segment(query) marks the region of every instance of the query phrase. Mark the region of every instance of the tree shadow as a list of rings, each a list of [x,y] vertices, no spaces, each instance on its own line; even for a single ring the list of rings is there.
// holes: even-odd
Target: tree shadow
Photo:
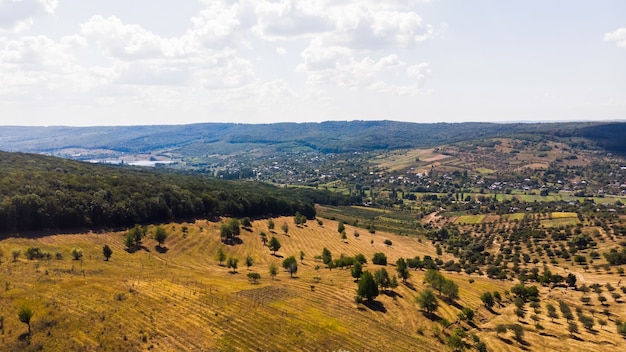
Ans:
[[[159,253],[163,254],[168,252],[170,250],[166,247],[163,247],[159,245],[156,245],[155,248],[155,250]]]
[[[500,313],[499,313],[495,311],[494,311],[492,307],[485,307],[489,312],[495,315],[500,315]]]
[[[502,337],[499,336],[498,338],[503,342],[509,345],[513,345],[513,341],[510,339]]]
[[[385,291],[382,293],[389,297],[396,298],[396,297],[403,298],[403,295],[400,294],[394,291]]]
[[[442,318],[435,313],[434,312],[430,312],[422,311],[422,315],[428,319],[432,321],[440,321]]]
[[[387,312],[387,310],[382,302],[374,300],[367,300],[362,303],[366,306],[366,307],[373,311],[385,313]]]
[[[28,332],[24,332],[26,333],[23,333],[18,336],[18,340],[21,341],[28,341],[30,337],[30,334]]]
[[[284,256],[276,253],[275,253],[271,254],[271,255],[277,258],[284,258]]]
[[[403,283],[406,287],[413,291],[416,291],[416,289],[414,285],[410,282],[406,281],[408,282]]]
[[[576,335],[570,335],[570,339],[571,338],[578,341],[586,341],[580,337]]]

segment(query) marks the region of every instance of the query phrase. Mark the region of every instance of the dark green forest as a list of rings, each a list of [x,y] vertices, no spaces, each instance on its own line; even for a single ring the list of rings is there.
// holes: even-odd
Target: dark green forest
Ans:
[[[251,217],[260,217],[272,215],[292,215],[298,212],[310,218],[315,216],[314,203],[327,204],[347,204],[355,200],[332,192],[290,188],[279,188],[255,182],[238,182],[211,179],[197,175],[176,173],[170,171],[137,169],[127,167],[96,165],[40,155],[0,152],[0,232],[6,233],[56,229],[103,228],[126,227],[141,223],[156,223],[195,218],[204,218],[216,216]]]
[[[626,131],[626,123],[610,122],[515,123],[417,123],[386,121],[330,121],[319,123],[234,124],[230,123],[210,123],[186,125],[95,127],[0,127],[0,150],[43,153],[49,153],[66,148],[102,149],[128,153],[147,153],[159,150],[169,150],[188,156],[217,153],[245,152],[254,147],[264,147],[278,150],[294,148],[306,148],[324,153],[336,153],[430,147],[462,141],[499,137],[532,136],[537,139],[566,141],[577,138],[585,138],[589,147],[601,148],[620,154],[626,153],[626,145],[622,137]]]

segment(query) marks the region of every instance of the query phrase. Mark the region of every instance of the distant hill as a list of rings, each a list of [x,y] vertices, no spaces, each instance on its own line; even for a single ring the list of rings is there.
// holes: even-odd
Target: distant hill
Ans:
[[[247,151],[252,147],[281,149],[304,148],[324,153],[337,152],[349,152],[428,147],[475,139],[521,135],[537,138],[559,139],[584,138],[588,140],[588,146],[602,148],[612,152],[625,154],[626,144],[622,136],[626,135],[626,123],[592,122],[540,123],[517,123],[507,124],[485,123],[436,123],[424,124],[388,121],[353,121],[345,122],[333,121],[318,123],[236,124],[226,123],[211,123],[184,125],[99,127],[0,127],[0,150],[55,154],[56,151],[72,148],[99,149],[128,153],[145,153],[163,150],[173,151],[188,156],[206,153],[227,153]]]

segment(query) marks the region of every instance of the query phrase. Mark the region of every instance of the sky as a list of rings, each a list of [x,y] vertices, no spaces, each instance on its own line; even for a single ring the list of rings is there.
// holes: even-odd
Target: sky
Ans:
[[[390,120],[416,122],[468,122],[626,120],[626,0],[535,0],[513,1],[489,0],[278,0],[118,0],[96,1],[74,0],[0,0],[0,125],[47,126],[57,125],[78,126],[181,124],[209,122],[259,123],[364,120]]]

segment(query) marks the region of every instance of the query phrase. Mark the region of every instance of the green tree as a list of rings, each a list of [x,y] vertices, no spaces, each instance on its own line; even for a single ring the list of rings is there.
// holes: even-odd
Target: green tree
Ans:
[[[345,226],[343,221],[339,221],[338,226],[338,233],[342,233],[345,232]]]
[[[526,313],[524,309],[520,308],[516,308],[514,312],[518,319],[518,321],[519,321],[525,317]]]
[[[291,256],[285,259],[284,259],[282,264],[283,268],[287,270],[290,274],[290,277],[293,277],[293,274],[297,272],[298,268],[297,261],[295,257],[296,256]]]
[[[301,262],[303,262],[304,258],[305,258],[305,254],[304,251],[300,250],[299,257]]]
[[[238,265],[238,259],[233,257],[229,257],[227,261],[227,266],[228,268],[232,268],[233,272],[233,273],[237,273],[236,272]]]
[[[219,261],[219,265],[222,265],[222,263],[226,258],[226,254],[223,247],[219,247],[216,255],[216,259]]]
[[[361,277],[362,273],[363,273],[362,266],[359,262],[355,262],[351,269],[351,276],[357,280]]]
[[[281,245],[279,241],[276,237],[272,236],[270,240],[269,241],[268,246],[271,251],[273,251],[274,256],[281,247]]]
[[[554,322],[554,319],[558,319],[559,317],[557,312],[555,306],[550,303],[549,302],[546,306],[547,310],[547,315],[550,319],[551,317],[551,321]]]
[[[398,277],[401,278],[403,283],[406,283],[406,281],[410,276],[406,260],[403,258],[399,258],[396,262],[396,269],[398,273]]]
[[[414,300],[419,304],[420,308],[428,313],[435,312],[438,307],[438,302],[433,291],[430,289],[426,289],[420,293]]]
[[[267,238],[267,234],[263,231],[261,231],[259,235],[261,238],[261,240],[264,246],[267,245],[268,240]]]
[[[322,259],[323,263],[327,265],[332,262],[332,255],[330,251],[325,246],[322,251]]]
[[[294,220],[295,224],[298,225],[302,225],[306,223],[307,221],[307,220],[306,216],[305,216],[298,211],[295,213]]]
[[[506,325],[502,324],[498,324],[495,329],[497,337],[498,336],[501,334],[505,334],[506,333],[508,329]]]
[[[107,245],[105,244],[103,247],[102,251],[106,261],[110,261],[109,260],[113,253],[112,249]]]
[[[494,306],[495,302],[493,296],[491,292],[487,291],[488,292],[484,292],[480,297],[481,300],[485,306],[485,307],[490,308],[491,308]]]
[[[574,336],[575,333],[579,333],[578,325],[574,321],[570,321],[569,323],[568,321],[568,331],[569,331],[571,336]]]
[[[357,294],[362,297],[366,298],[368,301],[372,301],[379,293],[377,284],[376,284],[372,275],[369,271],[362,272],[362,274],[358,282]]]
[[[381,268],[374,273],[374,280],[376,284],[380,287],[380,289],[384,291],[385,289],[389,287],[390,282],[390,278],[388,273],[386,269],[385,268]]]
[[[248,217],[245,217],[240,220],[241,226],[242,226],[246,228],[250,228],[252,226],[251,221],[252,220]]]
[[[270,218],[268,221],[268,228],[269,230],[273,230],[275,228],[275,224],[273,220],[273,219]]]
[[[472,321],[474,317],[475,313],[474,312],[471,308],[467,307],[464,307],[458,315],[460,320]]]
[[[269,268],[269,273],[271,278],[274,279],[278,272],[278,268],[277,267],[274,263],[270,263]]]
[[[28,335],[32,334],[31,333],[31,327],[30,323],[34,313],[31,308],[25,305],[22,305],[19,309],[18,313],[18,317],[20,321],[21,322],[28,325]]]
[[[72,255],[74,260],[78,260],[82,259],[83,255],[83,254],[82,250],[77,248],[73,248],[72,251]]]
[[[285,222],[284,222],[281,227],[281,228],[285,235],[287,235],[289,231],[289,225]]]
[[[135,245],[135,236],[130,232],[128,232],[125,236],[124,244],[129,250],[133,248]]]
[[[261,277],[259,273],[253,272],[251,272],[247,274],[247,276],[250,282],[251,282],[254,284],[256,284]]]
[[[247,255],[245,259],[245,264],[248,270],[252,266],[254,262],[253,258],[249,255]]]
[[[154,238],[158,243],[158,247],[162,247],[168,236],[167,232],[163,227],[159,226],[155,227]]]
[[[396,275],[393,275],[389,281],[389,289],[390,287],[393,292],[398,286],[398,281]]]
[[[458,335],[454,333],[447,337],[446,341],[446,345],[453,351],[459,351],[463,349],[464,348],[464,344],[462,338]]]
[[[459,288],[458,286],[454,281],[450,280],[445,280],[442,287],[441,291],[444,296],[449,300],[452,301],[459,298]]]
[[[372,259],[372,263],[378,265],[387,265],[387,258],[385,254],[380,252],[374,254]]]

